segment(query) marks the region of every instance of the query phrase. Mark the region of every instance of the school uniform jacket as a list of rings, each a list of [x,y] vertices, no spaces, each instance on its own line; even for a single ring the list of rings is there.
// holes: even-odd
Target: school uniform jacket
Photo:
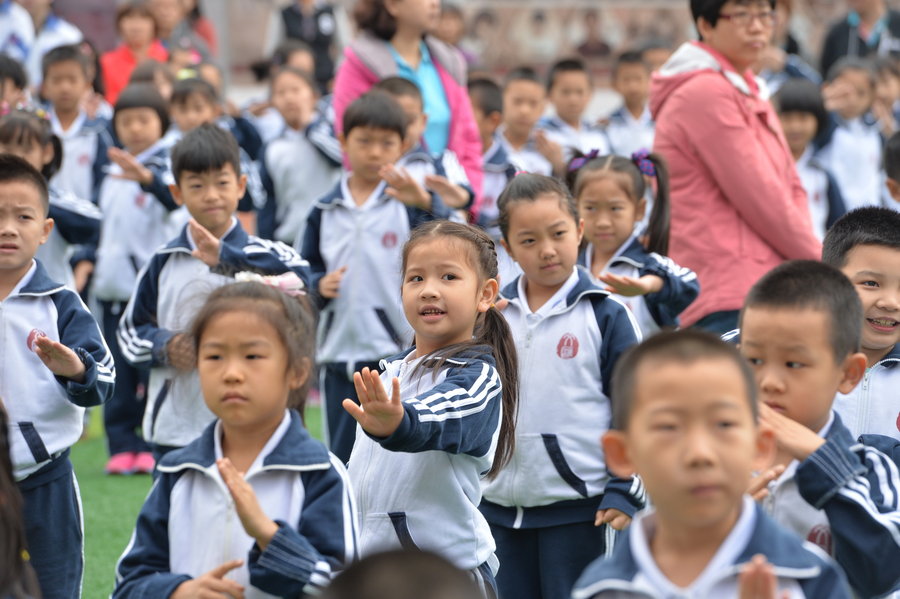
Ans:
[[[631,515],[643,504],[643,490],[636,479],[614,479],[608,473],[598,439],[610,426],[612,416],[609,398],[610,381],[615,363],[623,352],[640,341],[641,335],[633,318],[624,306],[593,284],[587,271],[576,267],[568,283],[574,283],[570,291],[546,312],[534,314],[528,310],[521,277],[504,289],[503,296],[510,302],[504,313],[512,331],[518,353],[520,394],[516,427],[516,449],[511,461],[494,480],[485,483],[482,511],[491,523],[510,528],[535,528],[593,520],[598,509],[615,508]]]
[[[464,354],[449,359],[437,374],[433,375],[434,359],[411,359],[412,348],[382,361],[382,383],[390,390],[393,377],[399,378],[404,414],[399,428],[389,437],[377,438],[367,435],[359,426],[348,467],[360,514],[360,551],[363,556],[390,549],[421,549],[438,553],[464,570],[472,570],[487,562],[496,571],[495,545],[488,524],[477,509],[481,496],[480,479],[491,467],[498,442],[502,411],[502,385],[489,347],[477,347]]]
[[[331,192],[316,203],[309,215],[304,233],[300,241],[301,253],[309,262],[312,273],[309,286],[322,307],[319,320],[317,347],[318,363],[375,361],[408,347],[412,335],[402,309],[399,291],[401,287],[400,267],[402,246],[417,225],[435,218],[447,218],[451,213],[433,193],[431,212],[407,206],[384,194],[385,184],[381,184],[363,206],[356,206],[347,186],[348,175],[344,175]],[[324,275],[343,266],[348,267],[341,282],[339,297],[329,300],[318,296],[318,283]]]
[[[849,394],[838,393],[835,399],[834,407],[854,439],[866,434],[875,434],[888,436],[900,441],[900,345],[895,345],[887,355],[867,370],[862,380]]]
[[[483,157],[484,178],[483,183],[483,192],[479,202],[473,206],[472,211],[475,216],[475,223],[487,231],[495,241],[500,239],[501,235],[497,221],[499,217],[499,211],[497,205],[497,199],[519,169],[512,162],[506,150],[496,135],[492,144]]]
[[[875,117],[870,113],[854,119],[846,120],[832,112],[828,128],[817,141],[816,159],[833,175],[839,186],[847,210],[852,210],[860,207],[881,205],[882,190],[884,174],[882,162],[884,139]]]
[[[21,480],[38,470],[77,442],[83,430],[84,408],[102,403],[111,397],[115,379],[115,370],[112,358],[96,322],[77,294],[49,278],[42,264],[35,260],[31,269],[0,305],[0,401],[9,415],[11,455],[15,479]],[[35,340],[43,335],[74,350],[85,366],[85,382],[79,383],[53,374],[33,351]]]
[[[309,279],[308,264],[289,246],[247,235],[234,218],[232,227],[221,240],[219,265],[213,268],[190,254],[195,246],[185,226],[180,235],[155,253],[140,274],[132,296],[122,316],[117,333],[120,348],[125,359],[135,367],[150,368],[146,408],[142,427],[144,436],[149,442],[169,446],[185,446],[198,436],[214,417],[202,400],[196,371],[178,372],[168,362],[167,345],[174,335],[188,330],[192,319],[212,291],[234,281],[234,275],[242,270],[271,275],[293,271],[306,283]]]
[[[42,262],[50,278],[62,282],[74,290],[74,278],[70,261],[76,249],[72,246],[80,245],[95,246],[99,238],[102,214],[95,204],[50,185],[49,190],[49,217],[54,220],[54,226],[46,242],[38,248],[36,255]]]
[[[264,512],[279,525],[279,530],[263,551],[243,529],[230,494],[217,469],[216,458],[221,457],[221,424],[212,422],[194,443],[166,455],[158,465],[159,475],[141,509],[133,535],[117,565],[114,598],[168,598],[177,586],[230,560],[241,559],[246,563],[227,576],[245,586],[245,599],[318,595],[337,571],[357,558],[355,511],[346,472],[337,458],[308,434],[296,412],[289,410],[278,428],[244,478],[252,486]]]
[[[623,106],[611,114],[605,129],[613,153],[623,156],[628,157],[639,150],[645,149],[649,151],[653,146],[655,125],[648,106],[639,118],[635,118],[627,108]]]
[[[745,499],[743,508],[755,511],[750,535],[734,561],[715,571],[705,570],[700,576],[706,580],[695,581],[693,587],[699,583],[703,589],[696,589],[705,597],[737,597],[738,577],[742,568],[757,554],[763,554],[772,566],[780,591],[788,591],[790,599],[847,599],[851,597],[845,577],[833,562],[816,547],[802,541],[775,523],[760,507]],[[572,599],[621,599],[634,598],[657,599],[676,599],[695,595],[686,593],[660,595],[641,569],[635,554],[643,518],[639,516],[624,534],[620,535],[612,555],[607,559],[601,558],[590,564],[576,583],[572,593]]]
[[[819,239],[823,239],[827,231],[847,210],[837,181],[828,169],[824,167],[814,155],[814,147],[809,147],[796,163],[798,174],[807,193],[810,212],[814,231]]]
[[[468,209],[474,201],[474,193],[469,183],[467,176],[456,155],[453,151],[447,150],[437,157],[433,156],[423,144],[418,144],[400,158],[395,164],[399,168],[406,169],[410,174],[422,187],[427,189],[425,177],[429,175],[437,175],[445,177],[451,182],[464,188],[468,194],[468,202],[463,208]]]
[[[611,146],[609,138],[603,128],[587,121],[582,121],[577,130],[557,116],[555,115],[540,119],[536,128],[544,131],[548,138],[562,147],[565,160],[571,159],[575,149],[584,154],[596,149],[600,155],[608,155],[611,151]]]
[[[105,171],[110,163],[107,153],[109,148],[115,146],[108,119],[100,117],[89,118],[83,110],[68,129],[64,131],[55,113],[51,111],[50,116],[52,130],[60,139],[63,149],[62,163],[59,171],[51,178],[51,184],[80,198],[89,199],[96,203],[99,198],[100,187],[106,175]]]
[[[761,504],[775,520],[804,539],[813,542],[832,554],[846,573],[851,586],[860,598],[877,597],[896,589],[900,580],[900,520],[900,476],[897,465],[892,459],[875,448],[858,443],[844,425],[836,412],[824,431],[825,444],[802,462],[791,462],[780,478],[769,484],[769,495]]]
[[[636,233],[619,248],[606,267],[605,272],[637,278],[647,275],[655,275],[663,279],[663,288],[657,292],[636,297],[613,296],[632,311],[643,333],[648,336],[657,332],[663,327],[679,327],[679,314],[696,299],[700,291],[700,285],[696,274],[691,269],[677,265],[669,258],[655,253],[647,252]],[[590,242],[579,255],[578,262],[592,274],[593,266],[591,260],[593,248]]]

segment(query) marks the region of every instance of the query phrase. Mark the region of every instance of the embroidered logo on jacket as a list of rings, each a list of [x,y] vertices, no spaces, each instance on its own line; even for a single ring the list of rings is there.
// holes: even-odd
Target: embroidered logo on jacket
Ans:
[[[561,338],[557,346],[557,355],[562,359],[571,359],[577,356],[579,345],[577,338],[572,334],[566,333]]]
[[[818,546],[830,555],[833,555],[833,543],[832,534],[829,526],[820,524],[812,528],[807,537],[807,541],[808,541]]]
[[[29,334],[26,341],[27,347],[33,352],[37,351],[37,347],[36,343],[39,338],[47,336],[46,333],[38,329],[32,329]]]
[[[381,241],[383,248],[390,249],[396,247],[398,243],[398,237],[396,233],[389,231],[384,234]]]

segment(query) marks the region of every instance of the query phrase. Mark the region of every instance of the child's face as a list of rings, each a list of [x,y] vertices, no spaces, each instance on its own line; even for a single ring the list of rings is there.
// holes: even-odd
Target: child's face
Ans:
[[[363,181],[373,184],[381,180],[379,170],[385,165],[394,163],[402,156],[403,138],[395,131],[365,126],[353,128],[347,136],[341,138],[342,149],[347,156],[354,177],[358,177]]]
[[[290,126],[296,129],[304,128],[311,121],[315,108],[316,94],[304,79],[292,73],[285,72],[279,75],[272,85],[272,104]]]
[[[877,75],[875,92],[876,100],[891,108],[900,98],[900,79],[889,72],[881,72]]]
[[[2,81],[2,97],[0,97],[0,102],[6,102],[9,106],[14,107],[21,103],[24,103],[25,97],[23,89],[17,87],[12,79],[8,78],[4,78]]]
[[[122,39],[125,44],[130,47],[140,47],[148,45],[153,41],[154,35],[154,21],[144,16],[135,14],[126,16],[121,19],[119,23],[119,32]]]
[[[245,431],[249,433],[276,428],[283,418],[290,391],[300,387],[306,379],[307,372],[297,372],[288,365],[288,355],[278,333],[268,321],[249,311],[232,311],[216,315],[208,323],[199,340],[197,368],[204,400],[208,408],[222,421],[226,433]]]
[[[580,71],[565,71],[559,73],[555,76],[553,85],[549,92],[549,98],[560,118],[564,121],[570,123],[579,122],[591,98],[591,84],[587,74]]]
[[[629,423],[624,431],[608,431],[602,439],[608,466],[618,476],[640,475],[656,508],[661,524],[674,523],[680,527],[730,531],[740,512],[742,500],[754,471],[768,467],[775,451],[771,433],[762,433],[754,420],[744,380],[736,364],[724,358],[704,358],[688,362],[651,359],[640,365],[635,375],[636,384]]]
[[[197,222],[218,238],[222,238],[231,226],[232,217],[246,189],[246,175],[238,176],[230,163],[226,163],[221,168],[199,173],[190,171],[183,171],[180,175],[179,183],[170,187],[176,202],[187,207],[188,211]]]
[[[80,64],[75,61],[66,61],[51,65],[48,69],[42,84],[42,93],[52,105],[57,112],[72,112],[78,110],[80,102],[90,87],[90,83]]]
[[[741,323],[741,354],[746,357],[755,373],[761,401],[770,407],[815,432],[820,431],[828,421],[834,398],[838,391],[846,393],[854,388],[858,379],[854,381],[850,370],[852,354],[839,362],[835,359],[830,340],[831,326],[825,310],[760,307],[745,307]]]
[[[868,72],[862,70],[852,69],[846,71],[834,80],[833,84],[846,88],[846,102],[839,115],[846,119],[853,119],[861,116],[870,110],[874,99],[874,89]]]
[[[583,221],[576,222],[563,205],[563,201],[557,194],[545,194],[532,201],[520,201],[512,203],[509,209],[509,226],[503,244],[525,273],[528,290],[555,292],[570,276],[576,263],[584,226]]]
[[[649,96],[650,82],[650,73],[647,67],[642,64],[625,63],[620,65],[617,70],[613,83],[615,91],[622,95],[627,107],[641,107],[645,105]]]
[[[887,355],[900,339],[900,250],[876,245],[858,245],[848,252],[847,263],[840,269],[850,279],[857,291],[863,306],[864,318],[862,333],[862,346],[871,364],[873,355],[878,359]]]
[[[485,115],[484,111],[473,101],[472,103],[473,113],[480,136],[483,141],[483,145],[482,152],[486,152],[493,137],[502,120],[502,115],[498,112],[494,112],[489,115]]]
[[[536,82],[525,80],[517,80],[509,83],[504,91],[503,96],[504,123],[510,132],[523,137],[529,135],[544,112],[545,104],[545,95],[544,88]]]
[[[0,183],[0,273],[21,277],[30,268],[32,260],[39,246],[45,243],[53,227],[53,220],[48,218],[38,190],[33,184],[23,181],[14,180]]]
[[[422,103],[416,98],[409,96],[394,96],[406,115],[409,121],[404,142],[404,151],[407,151],[421,141],[427,125],[427,118],[424,113]]]
[[[818,122],[816,118],[812,113],[792,111],[790,112],[782,112],[779,116],[788,145],[792,153],[796,155],[802,154],[813,140],[817,132],[818,126]]]
[[[623,188],[620,180],[624,179],[624,175],[612,175],[591,179],[585,184],[578,198],[579,213],[585,222],[585,237],[601,255],[610,256],[627,241],[633,233],[635,224],[643,218],[646,203],[645,199],[635,200],[628,195]]]
[[[417,355],[424,355],[434,350],[471,339],[478,314],[486,311],[494,300],[499,285],[495,279],[481,281],[471,257],[461,242],[442,237],[437,237],[417,244],[410,251],[407,257],[401,294],[405,316],[415,332]]]
[[[123,145],[131,154],[136,155],[149,148],[162,137],[162,124],[158,115],[155,110],[149,107],[137,107],[120,110],[115,117],[115,124],[116,132]]]
[[[219,115],[219,107],[201,94],[195,93],[189,95],[184,102],[171,104],[170,111],[171,118],[182,133],[186,133],[203,124],[209,123],[213,123]]]
[[[20,144],[4,143],[0,142],[0,153],[8,153],[19,157],[27,161],[36,170],[41,171],[45,165],[53,160],[54,156],[54,152],[52,144],[48,144],[42,147],[39,143],[31,143],[26,145]]]

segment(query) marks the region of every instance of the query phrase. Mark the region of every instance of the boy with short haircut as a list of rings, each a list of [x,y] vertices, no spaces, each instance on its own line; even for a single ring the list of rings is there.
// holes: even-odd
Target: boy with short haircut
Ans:
[[[900,213],[887,208],[869,207],[852,211],[836,222],[825,238],[823,246],[823,262],[840,269],[849,278],[860,298],[863,308],[861,348],[866,357],[866,370],[862,383],[849,392],[839,393],[835,399],[835,408],[854,438],[864,435],[877,434],[900,440],[900,351],[897,344],[900,339]]]
[[[310,286],[321,308],[317,347],[320,370],[319,382],[322,395],[324,429],[330,450],[346,464],[356,436],[356,421],[341,407],[344,399],[357,397],[352,375],[363,367],[376,369],[381,359],[402,350],[412,336],[397,292],[401,284],[398,267],[404,243],[415,226],[431,219],[449,217],[451,212],[436,195],[429,193],[408,174],[393,166],[402,156],[408,122],[404,111],[392,97],[376,89],[355,100],[344,113],[340,140],[351,170],[345,171],[333,190],[317,202],[308,216],[305,230],[298,243],[313,272]]]
[[[753,368],[760,394],[762,424],[774,431],[777,448],[774,466],[784,466],[784,472],[769,484],[762,505],[780,524],[831,553],[847,575],[854,592],[861,597],[882,596],[900,583],[900,511],[900,475],[894,462],[875,448],[858,443],[832,408],[836,393],[849,393],[865,374],[866,356],[859,352],[863,314],[860,300],[850,281],[836,268],[816,261],[793,261],[780,265],[762,277],[749,291],[741,315],[741,353]]]
[[[645,61],[641,52],[628,51],[619,55],[613,67],[613,89],[623,97],[623,106],[612,113],[605,128],[610,144],[612,153],[628,157],[642,149],[652,150],[655,129],[655,125],[648,107],[651,69]]]
[[[529,173],[545,175],[559,174],[564,172],[564,158],[562,146],[549,140],[546,134],[536,128],[544,112],[546,104],[546,92],[536,72],[530,67],[520,67],[510,71],[506,78],[503,90],[503,122],[498,132],[501,143],[513,162]]]
[[[613,428],[602,437],[606,465],[618,476],[640,475],[655,508],[638,514],[626,533],[620,537],[610,558],[597,560],[587,568],[573,589],[572,599],[603,597],[737,597],[744,586],[742,571],[759,564],[761,554],[775,567],[770,576],[773,597],[849,598],[845,576],[823,552],[778,526],[746,493],[753,472],[767,467],[775,451],[772,433],[759,427],[755,385],[752,374],[735,349],[702,331],[662,332],[627,352],[617,363],[613,376]]]
[[[584,113],[593,95],[593,87],[590,75],[584,62],[579,59],[571,58],[558,61],[552,66],[547,79],[547,96],[554,109],[555,115],[541,119],[537,126],[547,139],[562,148],[561,163],[557,155],[547,155],[554,165],[554,171],[557,175],[565,173],[567,164],[576,150],[584,155],[596,149],[599,155],[606,155],[610,153],[610,142],[603,128],[584,119]]]
[[[172,151],[172,171],[175,181],[170,187],[173,198],[190,213],[191,219],[178,236],[154,254],[141,273],[119,325],[118,338],[125,359],[134,367],[151,368],[143,426],[143,435],[153,449],[156,459],[175,448],[186,446],[215,418],[202,401],[193,352],[185,333],[195,313],[212,290],[233,281],[238,272],[249,271],[270,276],[294,272],[302,289],[308,281],[308,264],[289,246],[248,235],[234,216],[240,198],[245,194],[246,176],[242,174],[238,146],[232,135],[215,125],[205,123],[187,133]]]
[[[80,596],[83,567],[83,537],[80,501],[68,450],[81,437],[85,407],[101,404],[111,396],[115,379],[114,363],[98,326],[77,293],[50,279],[34,254],[47,239],[54,222],[47,217],[49,209],[48,189],[42,175],[20,158],[4,154],[0,158],[0,306],[0,352],[3,356],[3,373],[0,377],[0,400],[10,417],[12,470],[24,499],[25,525],[31,564],[35,569],[45,598],[75,599]]]
[[[76,44],[52,48],[44,57],[42,63],[43,81],[41,95],[51,104],[50,117],[53,131],[59,138],[63,147],[63,160],[60,170],[52,179],[52,184],[81,198],[97,201],[101,182],[105,175],[104,169],[109,163],[107,150],[114,145],[109,130],[109,121],[100,117],[89,117],[81,105],[82,100],[91,88],[91,75],[92,66],[88,58]]]
[[[22,64],[8,55],[0,52],[0,103],[5,102],[8,106],[13,107],[26,102],[28,98],[27,87],[28,82],[26,73]]]

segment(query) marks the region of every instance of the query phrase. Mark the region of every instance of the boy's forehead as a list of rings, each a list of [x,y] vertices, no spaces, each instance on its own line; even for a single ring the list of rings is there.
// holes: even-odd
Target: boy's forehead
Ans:
[[[225,162],[222,166],[210,168],[209,170],[201,171],[182,170],[179,177],[183,180],[193,178],[217,177],[223,175],[230,175],[236,177],[238,176],[233,166],[230,162]]]
[[[841,269],[844,274],[851,277],[862,271],[877,272],[890,276],[900,277],[900,249],[876,244],[863,244],[852,247],[848,252],[845,264]]]
[[[367,125],[363,126],[353,127],[348,137],[356,135],[361,135],[381,137],[397,137],[398,139],[402,137],[398,132],[391,129],[376,127]]]
[[[42,211],[45,203],[41,192],[36,185],[29,181],[24,179],[13,179],[0,182],[0,201],[6,206],[30,205]]]
[[[791,350],[802,350],[807,352],[830,351],[830,319],[827,309],[811,306],[748,306],[744,309],[740,325],[742,350],[749,347],[764,348],[775,348]]]
[[[649,357],[639,365],[636,371],[631,410],[632,414],[668,409],[676,410],[713,409],[740,406],[751,412],[749,391],[746,386],[741,370],[733,360],[724,356],[702,356],[687,360],[659,357]]]
[[[517,94],[530,93],[540,95],[544,95],[544,86],[539,83],[538,82],[526,79],[517,79],[509,82],[505,87],[504,94]]]

